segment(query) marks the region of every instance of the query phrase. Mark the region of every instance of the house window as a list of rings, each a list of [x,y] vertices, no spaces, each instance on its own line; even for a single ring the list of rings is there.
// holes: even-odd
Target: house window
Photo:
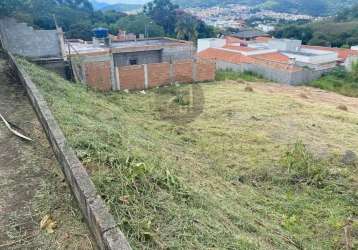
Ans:
[[[129,65],[137,65],[138,63],[136,58],[133,58],[129,59]]]

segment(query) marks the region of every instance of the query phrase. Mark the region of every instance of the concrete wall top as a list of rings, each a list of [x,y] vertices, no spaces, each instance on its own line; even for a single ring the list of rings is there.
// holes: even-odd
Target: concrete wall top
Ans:
[[[11,18],[4,18],[0,20],[0,34],[3,45],[5,49],[14,54],[23,56],[28,57],[33,59],[44,58],[63,58],[63,54],[61,46],[61,36],[63,36],[62,32],[55,30],[35,30],[31,27],[24,23],[18,23],[15,19]]]
[[[206,49],[211,48],[221,48],[225,46],[226,44],[226,39],[212,38],[209,38],[205,39],[198,39],[198,45],[197,52],[200,52]]]

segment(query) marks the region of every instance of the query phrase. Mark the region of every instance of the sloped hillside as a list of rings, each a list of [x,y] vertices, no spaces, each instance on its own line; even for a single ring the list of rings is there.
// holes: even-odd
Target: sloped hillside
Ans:
[[[73,148],[90,173],[99,191],[116,218],[119,226],[127,236],[134,249],[342,249],[347,241],[357,244],[358,222],[349,220],[357,217],[358,99],[346,97],[312,88],[297,88],[261,82],[249,82],[239,79],[193,85],[185,84],[132,93],[120,92],[103,94],[91,91],[80,85],[67,82],[25,61],[19,60],[43,93]],[[353,235],[345,238],[344,229]]]

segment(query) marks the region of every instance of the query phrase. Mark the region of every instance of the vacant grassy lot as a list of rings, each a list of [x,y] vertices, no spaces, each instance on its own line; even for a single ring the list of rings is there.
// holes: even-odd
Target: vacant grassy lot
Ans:
[[[339,93],[343,95],[354,97],[358,97],[358,66],[356,66],[356,73],[348,73],[344,70],[336,70],[310,83],[311,86]]]
[[[43,93],[67,137],[83,163],[87,166],[98,189],[118,221],[118,226],[125,232],[134,249],[340,249],[349,241],[357,242],[357,188],[358,178],[356,157],[358,146],[358,101],[349,98],[348,111],[342,111],[324,101],[313,100],[310,94],[293,94],[286,91],[278,92],[275,84],[251,83],[252,89],[235,81],[208,83],[197,85],[185,85],[156,89],[141,93],[97,93],[76,84],[71,84],[52,74],[20,60]],[[199,99],[191,105],[190,92],[195,92]],[[353,235],[345,237],[344,228]]]

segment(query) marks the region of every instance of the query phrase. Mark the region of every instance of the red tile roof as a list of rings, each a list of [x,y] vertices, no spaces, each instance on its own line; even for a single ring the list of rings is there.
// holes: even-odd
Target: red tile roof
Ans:
[[[240,43],[242,45],[247,45],[248,43],[247,41],[231,36],[225,36],[226,41],[228,45],[231,44],[236,43]]]
[[[344,60],[345,60],[350,56],[358,55],[358,51],[351,50],[349,49],[339,48],[335,48],[319,46],[315,46],[303,45],[304,48],[310,49],[314,49],[327,51],[331,51],[336,52],[338,53],[338,57]]]
[[[214,60],[219,60],[233,63],[237,64],[244,63],[250,63],[254,61],[254,59],[247,56],[242,55],[242,54],[220,49],[218,49],[210,48],[205,50],[198,53],[199,58]]]
[[[249,56],[245,56],[239,53],[234,51],[230,51],[223,49],[210,48],[205,50],[198,53],[199,58],[203,59],[216,60],[228,62],[236,64],[248,63],[249,64],[256,64],[266,66],[275,69],[279,70],[283,70],[291,72],[303,70],[300,68],[289,64],[288,61],[289,58],[279,53],[269,53],[257,55]]]
[[[288,63],[290,58],[278,52],[273,52],[271,53],[262,54],[256,55],[251,56],[257,59],[261,59],[271,61],[284,63]]]
[[[255,41],[265,43],[263,42],[267,42],[273,39],[270,37],[265,37],[259,36],[261,37],[257,37],[256,36]]]
[[[225,46],[224,47],[224,48],[232,50],[235,50],[244,52],[253,51],[257,49],[241,46],[227,45]]]

